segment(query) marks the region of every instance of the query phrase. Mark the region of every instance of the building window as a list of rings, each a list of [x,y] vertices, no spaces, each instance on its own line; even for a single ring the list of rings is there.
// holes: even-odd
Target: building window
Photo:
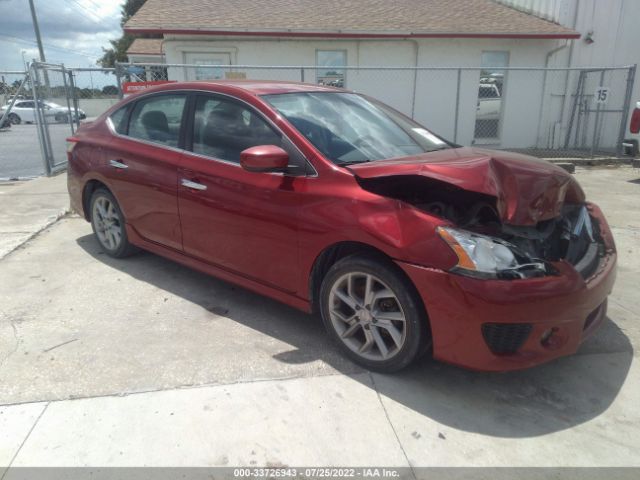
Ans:
[[[504,106],[504,89],[506,70],[503,70],[509,65],[509,52],[503,51],[487,51],[482,53],[476,115],[474,143],[495,143],[499,142],[502,113]]]
[[[347,64],[347,54],[346,50],[316,50],[317,80],[317,84],[343,88],[345,85],[345,70],[344,68]]]

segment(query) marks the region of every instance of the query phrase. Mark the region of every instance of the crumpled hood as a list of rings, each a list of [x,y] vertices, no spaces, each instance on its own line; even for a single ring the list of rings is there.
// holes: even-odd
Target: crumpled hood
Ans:
[[[495,151],[467,147],[439,151],[400,159],[371,162],[351,165],[349,169],[357,176],[364,179],[400,175],[418,175],[445,182],[463,189],[495,197],[497,209],[501,219],[505,223],[515,225],[530,225],[559,216],[564,202],[581,203],[585,201],[584,193],[575,179],[563,169],[541,159],[511,152]]]

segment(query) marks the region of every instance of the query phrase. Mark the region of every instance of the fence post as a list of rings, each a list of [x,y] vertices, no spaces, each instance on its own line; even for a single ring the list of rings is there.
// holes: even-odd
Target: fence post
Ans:
[[[37,68],[37,64],[34,60],[30,66],[32,74],[31,76],[33,92],[34,108],[36,124],[44,166],[46,176],[51,176],[51,164],[49,152],[50,148],[50,143],[47,142],[48,138],[45,131],[45,125],[42,124],[47,118],[43,116],[38,93],[38,89],[40,85]]]
[[[61,73],[64,87],[67,106],[68,118],[67,118],[71,131],[72,136],[75,132],[73,123],[74,121],[71,110],[71,103],[68,86],[67,79],[67,71],[62,63],[61,66]]]
[[[567,149],[569,148],[570,141],[576,113],[576,110],[580,101],[581,101],[580,92],[583,85],[585,70],[580,70],[579,77],[575,95],[572,107],[571,115],[570,117],[564,144],[564,148]],[[576,137],[577,139],[577,132]]]
[[[416,67],[414,68],[413,83],[412,96],[412,100],[411,105],[412,103],[411,112],[411,118],[415,120],[415,114],[416,98],[417,90],[418,72],[418,68]]]
[[[117,83],[118,93],[119,99],[123,99],[122,82],[121,78],[122,72],[122,66],[119,62],[115,62],[115,72]]]
[[[300,70],[300,74],[301,82],[304,83],[305,81],[305,74],[304,67],[301,67]]]
[[[459,108],[460,99],[461,79],[461,68],[457,68],[457,79],[456,100],[454,118],[454,143],[457,143],[458,135]]]
[[[75,83],[74,74],[73,70],[68,70],[70,87],[71,88],[73,105],[75,114],[76,128],[79,128],[80,124],[80,120],[78,112],[79,108],[79,102],[77,97],[77,93]]]
[[[594,129],[590,152],[591,152],[590,156],[593,157],[595,152],[599,149],[599,134],[601,118],[601,104],[602,103],[598,102],[596,108],[596,115],[594,125]],[[604,85],[605,71],[604,69],[600,72],[599,86],[601,87]]]
[[[623,148],[622,143],[623,143],[628,120],[631,99],[637,66],[637,63],[628,68],[626,91],[625,94],[622,116],[616,148],[616,153],[619,157],[623,154]]]

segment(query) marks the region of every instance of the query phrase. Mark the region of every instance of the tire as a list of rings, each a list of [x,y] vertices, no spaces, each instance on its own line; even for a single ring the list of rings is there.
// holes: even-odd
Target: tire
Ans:
[[[631,140],[624,140],[625,143],[629,143],[633,146],[629,149],[628,149],[626,153],[630,156],[634,158],[638,157],[638,155],[640,152],[638,141],[638,140],[633,139]]]
[[[320,310],[324,325],[330,335],[354,362],[370,370],[389,373],[398,371],[406,367],[427,350],[430,340],[427,317],[421,300],[415,288],[398,267],[386,259],[372,256],[354,255],[343,258],[334,264],[323,279],[320,291]]]
[[[18,115],[14,113],[10,113],[8,116],[8,118],[9,122],[13,125],[19,125],[22,121],[19,115]]]
[[[90,218],[93,231],[98,242],[106,254],[114,258],[124,258],[135,253],[140,249],[129,243],[126,232],[124,216],[114,196],[106,188],[98,188],[93,192],[90,202]]]

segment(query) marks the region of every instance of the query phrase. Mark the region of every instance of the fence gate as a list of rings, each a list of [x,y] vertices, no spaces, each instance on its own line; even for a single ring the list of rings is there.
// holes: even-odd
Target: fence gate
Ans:
[[[33,62],[30,67],[30,71],[32,83],[32,94],[35,107],[35,121],[44,162],[45,174],[50,175],[66,168],[67,161],[66,154],[66,138],[75,133],[76,123],[80,120],[77,105],[74,105],[72,92],[73,88],[71,71],[60,65],[37,62]]]
[[[605,69],[585,69],[580,71],[572,97],[572,104],[568,127],[564,144],[564,149],[579,151],[586,151],[592,156],[604,155],[613,153],[606,140],[608,138],[616,138],[615,153],[621,156],[623,143],[628,117],[628,109],[635,78],[635,66],[627,70]]]

